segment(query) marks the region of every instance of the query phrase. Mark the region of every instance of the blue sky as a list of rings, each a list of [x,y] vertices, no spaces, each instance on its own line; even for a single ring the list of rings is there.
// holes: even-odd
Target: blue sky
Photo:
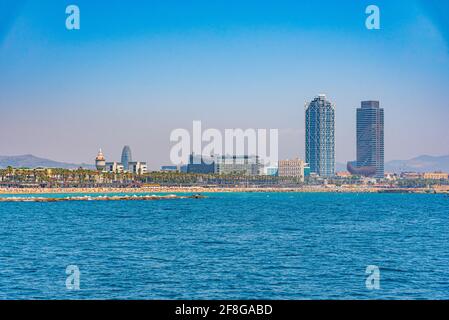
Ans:
[[[449,114],[449,24],[446,19],[449,7],[446,1],[241,1],[12,1],[0,0],[0,154],[7,155],[30,153],[62,161],[91,162],[100,146],[110,160],[119,160],[122,145],[131,144],[135,158],[148,161],[152,169],[169,161],[169,133],[176,128],[191,128],[193,120],[201,120],[204,128],[278,128],[280,132],[280,157],[304,156],[304,103],[320,93],[325,93],[336,106],[336,161],[344,162],[355,158],[355,109],[362,100],[379,99],[386,112],[386,160],[403,159],[423,154],[449,154],[448,118]],[[69,31],[65,28],[65,7],[77,3],[81,12],[81,30]],[[365,7],[374,3],[381,9],[381,30],[366,30],[365,25]]]

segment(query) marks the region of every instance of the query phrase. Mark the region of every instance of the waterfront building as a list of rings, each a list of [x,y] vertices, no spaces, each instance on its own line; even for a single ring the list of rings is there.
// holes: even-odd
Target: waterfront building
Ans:
[[[281,177],[291,177],[298,178],[302,181],[304,181],[304,174],[305,162],[302,160],[298,158],[290,160],[280,160],[278,163],[278,176]]]
[[[211,174],[215,172],[215,163],[213,157],[198,156],[193,154],[192,153],[189,157],[189,162],[187,166],[187,173],[206,174]]]
[[[124,171],[124,166],[122,163],[114,162],[106,162],[105,169],[106,172],[113,173],[123,173]]]
[[[424,176],[420,173],[416,172],[402,172],[400,175],[401,178],[411,180],[421,179]]]
[[[236,155],[232,156],[224,155],[216,157],[215,166],[215,173],[222,174],[233,174],[253,176],[261,174],[261,169],[262,167],[258,156],[247,156],[249,155],[237,156]]]
[[[121,156],[121,163],[123,164],[125,172],[129,170],[129,163],[133,161],[132,158],[131,148],[127,145],[123,148]]]
[[[268,176],[278,176],[278,167],[265,167],[265,174]]]
[[[168,165],[164,165],[166,166],[161,166],[161,170],[159,171],[164,172],[179,172],[179,168],[176,166]]]
[[[104,171],[106,166],[106,161],[101,149],[100,149],[97,155],[95,160],[96,168],[99,171]]]
[[[129,167],[128,172],[139,175],[146,174],[148,171],[146,162],[129,162]]]
[[[333,176],[335,172],[335,109],[331,102],[327,101],[325,95],[321,94],[306,105],[305,118],[305,124],[306,130],[305,134],[306,148],[306,162],[309,164],[311,172],[323,177]]]
[[[311,175],[311,173],[310,166],[307,164],[305,164],[304,171],[304,176],[307,177]]]
[[[424,179],[433,180],[448,180],[449,176],[449,174],[448,173],[438,172],[431,172],[427,173],[424,173],[423,176]]]
[[[352,174],[377,178],[381,179],[384,178],[384,110],[379,105],[379,101],[361,101],[361,108],[358,108],[356,112],[357,118],[356,133],[357,143],[357,161],[348,163],[348,169]]]
[[[337,177],[344,178],[348,178],[352,176],[352,174],[351,173],[346,171],[341,171],[343,172],[337,172],[336,175]]]

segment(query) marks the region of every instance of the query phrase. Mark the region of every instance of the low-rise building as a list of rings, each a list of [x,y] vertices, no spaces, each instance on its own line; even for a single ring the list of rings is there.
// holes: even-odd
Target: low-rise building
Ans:
[[[278,163],[278,176],[281,177],[293,177],[298,178],[302,181],[304,181],[304,174],[305,162],[302,160],[298,158],[291,160],[280,160]]]
[[[179,168],[177,166],[169,165],[164,165],[166,166],[161,166],[161,170],[159,171],[164,172],[179,172]]]
[[[413,172],[402,172],[400,176],[401,178],[406,179],[414,180],[416,179],[420,179],[422,178],[422,174],[421,173]]]
[[[215,162],[213,157],[199,156],[192,154],[189,157],[189,162],[187,166],[187,173],[202,174],[213,174],[215,171]]]
[[[252,156],[244,155],[242,156],[220,156],[216,157],[215,166],[215,173],[222,174],[235,174],[253,176],[261,174],[261,169],[262,167],[258,156]]]
[[[349,172],[347,171],[343,171],[341,172],[337,172],[336,175],[337,177],[344,178],[348,178],[352,176],[353,175]]]
[[[129,162],[129,172],[135,174],[139,175],[146,174],[148,171],[146,162]]]
[[[424,173],[423,176],[424,179],[435,180],[448,180],[449,176],[449,174],[448,173],[438,172],[433,172],[429,173]]]
[[[278,167],[265,167],[264,172],[265,170],[265,175],[270,176],[278,176]]]
[[[104,171],[111,173],[123,173],[124,171],[124,166],[122,163],[114,162],[106,162]]]

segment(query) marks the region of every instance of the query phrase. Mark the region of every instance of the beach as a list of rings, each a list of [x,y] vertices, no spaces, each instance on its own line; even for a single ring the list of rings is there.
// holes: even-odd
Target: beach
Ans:
[[[107,187],[79,188],[0,188],[0,194],[93,194],[101,194],[105,193],[110,194],[119,193],[123,194],[142,193],[192,193],[196,194],[207,193],[230,193],[234,192],[279,193],[291,192],[296,193],[317,193],[321,192],[342,193],[448,193],[449,189],[446,187],[438,186],[431,188],[384,188],[372,186],[363,186],[345,185],[341,186],[329,185],[319,186],[304,186],[295,188],[265,187],[217,187],[191,186],[187,187],[179,186],[157,186],[134,188],[111,188]]]

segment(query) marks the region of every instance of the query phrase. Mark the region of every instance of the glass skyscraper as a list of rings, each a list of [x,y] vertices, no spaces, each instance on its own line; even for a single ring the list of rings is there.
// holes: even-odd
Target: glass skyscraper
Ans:
[[[121,157],[121,162],[124,168],[124,170],[128,171],[129,169],[129,163],[132,162],[132,157],[131,148],[128,146],[124,146]]]
[[[379,101],[361,101],[361,108],[358,108],[356,112],[357,116],[357,151],[356,170],[362,175],[373,176],[377,178],[384,178],[384,110],[379,105]]]
[[[306,162],[309,164],[311,172],[323,177],[333,176],[335,173],[335,107],[327,100],[325,95],[319,95],[306,106],[305,119],[306,133]]]

